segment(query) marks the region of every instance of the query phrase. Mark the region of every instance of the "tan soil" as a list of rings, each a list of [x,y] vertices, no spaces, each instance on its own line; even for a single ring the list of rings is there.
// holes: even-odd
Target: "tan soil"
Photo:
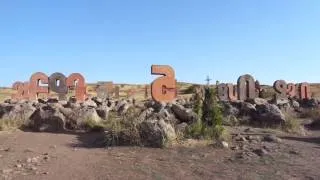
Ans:
[[[312,131],[310,136],[300,137],[291,136],[283,137],[283,142],[279,144],[269,144],[270,147],[275,149],[276,151],[266,156],[260,157],[249,157],[245,159],[236,159],[237,151],[222,149],[216,149],[210,146],[198,147],[179,147],[160,149],[133,147],[123,147],[105,148],[96,146],[99,142],[98,133],[84,134],[61,134],[39,133],[25,132],[20,131],[16,132],[0,132],[0,179],[29,180],[68,180],[72,179],[76,180],[107,179],[153,179],[157,180],[168,179],[181,179],[185,180],[192,179],[204,179],[249,180],[264,179],[268,180],[279,179],[320,179],[320,131]],[[29,162],[33,157],[37,157],[35,162]]]

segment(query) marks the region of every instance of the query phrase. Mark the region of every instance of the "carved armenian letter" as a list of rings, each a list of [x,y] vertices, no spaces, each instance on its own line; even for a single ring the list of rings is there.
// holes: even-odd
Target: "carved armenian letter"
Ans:
[[[120,98],[120,87],[118,86],[116,86],[114,90],[115,91],[114,94],[115,98],[118,99]]]
[[[155,101],[162,102],[172,102],[175,98],[177,93],[176,90],[176,82],[174,69],[169,66],[165,65],[152,65],[151,70],[151,74],[154,75],[161,75],[163,76],[158,78],[152,83],[151,88],[151,93],[152,97]]]
[[[41,84],[48,84],[48,76],[45,74],[41,72],[36,72],[38,73],[35,73],[31,76],[29,86],[29,98],[32,100],[37,100],[40,93],[45,95],[48,96],[49,92],[49,88],[46,86],[41,86]]]
[[[276,91],[278,99],[279,98],[287,98],[287,94],[288,90],[287,83],[283,80],[279,80],[275,81],[273,86],[275,91]]]
[[[16,91],[17,91],[15,95],[14,93],[11,97],[13,99],[19,100],[23,99],[23,96],[25,92],[24,91],[24,83],[19,81],[17,82],[16,82],[12,85],[12,89]]]
[[[229,83],[227,84],[228,90],[228,96],[229,100],[234,101],[236,101],[238,99],[237,86],[232,85],[234,84]]]
[[[148,85],[145,85],[144,90],[144,98],[147,99],[148,99],[149,95],[149,92],[148,94],[149,90],[147,89],[149,89]]]
[[[246,75],[240,76],[238,80],[238,92],[239,100],[241,100],[254,99],[256,96],[255,87],[255,83],[254,79],[251,75],[247,74]]]
[[[228,88],[227,84],[222,83],[218,85],[218,97],[220,101],[227,101],[229,100],[228,95]]]
[[[301,83],[300,86],[300,97],[302,100],[305,99],[311,99],[311,89],[309,84],[305,82],[303,83]]]
[[[67,79],[66,76],[61,73],[57,73],[59,72],[52,74],[49,78],[49,90],[55,92],[59,94],[59,99],[64,99],[67,97],[65,97],[68,91],[68,89],[66,83]]]
[[[296,85],[292,83],[289,83],[287,86],[287,93],[290,98],[294,98],[296,95]]]
[[[78,101],[84,101],[86,98],[86,85],[84,77],[81,74],[77,73],[72,73],[67,79],[67,84],[68,88],[75,88],[75,96]]]

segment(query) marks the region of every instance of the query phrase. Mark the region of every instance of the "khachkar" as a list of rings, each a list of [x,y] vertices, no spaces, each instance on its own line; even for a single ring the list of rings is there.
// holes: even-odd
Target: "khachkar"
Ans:
[[[259,82],[254,80],[254,79],[251,75],[245,74],[247,75],[240,76],[238,80],[237,85],[234,85],[230,83],[224,84],[226,83],[219,84],[217,88],[218,90],[218,96],[221,101],[231,101],[240,100],[244,101],[246,100],[253,99],[260,96],[260,95],[263,90],[261,87]],[[283,100],[288,98],[305,99],[311,99],[311,93],[310,86],[307,82],[296,84],[291,83],[287,84],[284,80],[278,80],[274,83],[273,87],[275,91],[275,100]]]

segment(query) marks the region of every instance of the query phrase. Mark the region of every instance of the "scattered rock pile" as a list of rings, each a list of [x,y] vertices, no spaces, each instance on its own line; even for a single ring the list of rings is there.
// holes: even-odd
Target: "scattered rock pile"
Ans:
[[[176,139],[177,134],[185,132],[189,125],[195,123],[198,119],[198,115],[192,111],[193,107],[192,99],[188,100],[178,100],[172,103],[158,103],[150,100],[141,103],[134,100],[126,100],[102,99],[95,97],[79,104],[73,97],[68,101],[59,101],[55,99],[32,101],[22,101],[16,102],[7,100],[5,103],[0,104],[0,121],[6,120],[19,122],[24,127],[30,128],[35,131],[46,132],[57,132],[81,130],[90,130],[98,124],[108,124],[108,122],[115,121],[119,123],[124,119],[128,121],[130,125],[129,129],[136,133],[133,134],[126,129],[120,132],[114,132],[114,129],[105,129],[107,135],[114,139],[121,139],[126,142],[134,135],[138,137],[141,144],[156,147],[162,147],[165,143]],[[279,126],[286,122],[286,118],[284,114],[278,106],[260,98],[256,98],[247,102],[240,101],[230,102],[222,102],[224,113],[224,125],[238,125],[243,123],[273,127]],[[287,105],[295,111],[303,106],[310,105],[314,106],[320,104],[315,100],[311,100],[302,104],[296,101],[289,101]],[[135,109],[135,114],[132,113],[131,109]],[[132,118],[126,119],[128,115]]]
[[[173,104],[163,104],[152,101],[148,101],[143,104],[138,104],[133,100],[118,100],[108,99],[104,100],[97,98],[89,99],[82,103],[77,102],[75,99],[71,98],[68,102],[64,101],[59,101],[54,99],[33,101],[22,101],[16,102],[10,101],[0,104],[0,120],[6,119],[13,121],[21,122],[21,124],[24,128],[28,128],[34,131],[43,132],[60,132],[76,130],[91,130],[95,125],[107,123],[113,121],[119,121],[131,113],[130,108],[136,109],[136,112],[130,120],[136,127],[143,145],[158,147],[163,146],[165,142],[171,141],[176,139],[176,128],[182,131],[189,125],[197,120],[197,116],[190,108],[186,108],[183,104],[177,102]],[[110,113],[116,116],[116,118],[110,118]],[[114,132],[106,130],[106,132],[112,133]],[[129,134],[123,132],[121,134]]]
[[[228,102],[222,102],[224,111],[225,120],[224,125],[231,125],[248,124],[265,127],[277,127],[283,125],[286,121],[286,117],[284,112],[289,111],[298,111],[301,105],[297,101],[291,100],[293,101],[288,101],[286,105],[285,104],[286,110],[281,108],[285,106],[282,104],[277,104],[269,103],[266,99],[256,98],[252,100],[247,102],[240,101]]]

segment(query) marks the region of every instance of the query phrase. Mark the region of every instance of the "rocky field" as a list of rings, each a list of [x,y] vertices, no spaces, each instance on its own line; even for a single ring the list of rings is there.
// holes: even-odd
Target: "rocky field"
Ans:
[[[274,102],[259,98],[253,99],[249,101],[221,102],[208,106],[210,110],[214,109],[214,117],[204,115],[212,112],[203,108],[200,112],[198,106],[199,98],[197,93],[192,96],[184,96],[171,103],[158,103],[151,100],[123,99],[101,99],[96,97],[88,99],[81,104],[71,97],[69,101],[59,101],[53,98],[47,100],[29,101],[18,101],[8,100],[0,104],[0,143],[0,178],[5,179],[245,179],[320,179],[320,174],[320,118],[319,101],[315,98],[307,101],[291,100]],[[205,98],[200,97],[201,107],[208,105]]]

